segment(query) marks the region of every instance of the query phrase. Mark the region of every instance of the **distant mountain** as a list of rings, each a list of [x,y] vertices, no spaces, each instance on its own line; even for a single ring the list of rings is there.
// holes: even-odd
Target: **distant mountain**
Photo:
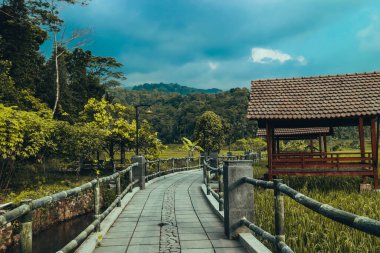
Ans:
[[[162,92],[174,93],[178,93],[182,95],[186,95],[192,93],[198,93],[196,92],[203,93],[218,93],[223,91],[220,89],[215,88],[207,89],[201,89],[189,87],[177,84],[169,83],[171,84],[162,83],[156,84],[152,84],[144,83],[146,84],[139,85],[132,87],[132,90],[137,90],[137,91],[141,90],[152,91],[156,90]]]

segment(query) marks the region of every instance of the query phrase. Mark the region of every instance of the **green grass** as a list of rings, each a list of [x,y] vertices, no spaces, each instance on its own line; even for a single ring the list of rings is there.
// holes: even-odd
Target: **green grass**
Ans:
[[[308,209],[297,203],[288,197],[284,196],[285,208],[285,231],[287,244],[296,252],[306,252],[310,253],[319,252],[380,252],[380,238],[371,236],[328,219]],[[358,177],[281,177],[286,184],[302,193],[319,201],[352,213],[380,220],[380,193],[375,192],[359,193],[359,185],[362,179]],[[254,196],[255,204],[255,212],[254,223],[271,233],[274,234],[274,210],[273,191],[256,188]],[[267,170],[262,164],[254,166],[254,175],[257,179]]]

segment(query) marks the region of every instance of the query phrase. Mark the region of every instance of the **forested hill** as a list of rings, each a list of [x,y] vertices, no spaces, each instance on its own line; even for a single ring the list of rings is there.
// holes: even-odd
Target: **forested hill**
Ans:
[[[212,94],[202,93],[191,93],[187,95],[182,95],[178,93],[171,93],[145,90],[139,91],[120,88],[115,88],[109,91],[114,102],[130,105],[139,103],[150,104],[153,114],[144,114],[142,109],[141,117],[149,121],[158,133],[160,139],[165,143],[171,143],[180,142],[181,137],[185,137],[192,138],[195,126],[196,119],[206,111],[212,111],[222,117],[227,141],[228,139],[234,140],[253,135],[255,131],[255,122],[251,121],[247,121],[246,116],[249,94],[249,90],[245,88],[235,88],[230,90]]]
[[[153,91],[155,90],[161,92],[178,93],[182,95],[186,95],[192,93],[218,93],[223,91],[221,90],[216,88],[206,89],[202,89],[194,88],[177,84],[178,83],[168,83],[170,84],[162,83],[156,83],[158,84],[152,83],[144,83],[146,84],[139,85],[132,87],[132,90],[140,91],[142,90],[149,91]]]

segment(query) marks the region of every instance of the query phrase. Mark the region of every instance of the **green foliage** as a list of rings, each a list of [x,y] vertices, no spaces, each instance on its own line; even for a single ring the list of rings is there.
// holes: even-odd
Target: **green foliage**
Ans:
[[[295,152],[300,151],[306,151],[308,146],[304,140],[292,140],[288,141],[281,141],[280,144],[280,150],[283,151]]]
[[[57,151],[57,155],[72,160],[77,160],[81,159],[88,160],[92,160],[93,154],[98,151],[102,149],[105,145],[105,131],[92,122],[88,123],[79,123],[71,125],[66,122],[59,122],[57,132],[55,136],[55,141],[58,146]]]
[[[16,89],[15,84],[9,72],[10,72],[11,65],[12,65],[10,61],[2,60],[0,60],[0,101],[8,105],[14,104],[18,104],[19,96]]]
[[[201,146],[204,150],[206,152],[220,151],[224,142],[224,128],[221,117],[211,111],[208,111],[204,113],[197,119],[194,134],[195,139],[199,141]]]
[[[225,126],[226,138],[233,142],[238,139],[253,136],[257,124],[253,121],[247,121],[246,116],[246,109],[248,104],[249,92],[247,88],[237,88],[226,91],[213,94],[199,93],[191,93],[187,95],[182,95],[175,93],[159,92],[155,90],[149,91],[128,90],[120,88],[110,89],[110,94],[114,99],[113,101],[124,104],[132,104],[143,103],[152,104],[151,108],[155,115],[147,117],[143,115],[158,133],[158,137],[165,143],[182,143],[181,137],[191,138],[196,124],[196,118],[200,116],[207,111],[213,111],[223,118],[223,122]]]
[[[194,153],[195,151],[202,152],[204,151],[204,149],[198,145],[198,141],[193,142],[185,137],[182,137],[182,142],[183,144],[182,148],[187,151],[188,151],[188,156],[190,157],[194,156]]]
[[[1,165],[0,182],[0,189],[8,186],[9,182],[13,175],[14,171],[14,160],[22,160],[33,157],[41,157],[43,149],[48,147],[52,148],[53,144],[49,141],[52,133],[55,128],[55,123],[50,119],[40,117],[39,113],[35,112],[30,112],[18,110],[13,107],[7,107],[1,104],[0,105],[0,161]]]
[[[18,89],[26,89],[35,90],[36,87],[40,80],[40,75],[44,60],[44,59],[39,50],[40,45],[47,39],[47,33],[40,27],[36,24],[35,20],[31,14],[31,6],[27,5],[32,1],[14,0],[7,0],[0,8],[0,55],[1,59],[11,62],[10,75],[14,81],[15,85]]]
[[[162,151],[166,149],[168,147],[164,145],[163,145],[159,138],[157,137],[158,133],[154,131],[147,121],[144,120],[141,125],[139,131],[139,144],[140,148],[143,152],[145,154],[146,158],[151,160],[154,159],[158,158]]]
[[[261,138],[246,138],[244,139],[240,139],[235,142],[232,146],[232,147],[234,150],[253,151],[261,151],[266,149],[266,142]]]

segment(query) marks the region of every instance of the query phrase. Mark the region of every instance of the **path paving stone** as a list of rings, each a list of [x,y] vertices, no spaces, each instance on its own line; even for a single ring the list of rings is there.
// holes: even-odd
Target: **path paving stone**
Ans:
[[[237,253],[246,252],[237,241],[228,240],[224,234],[223,224],[216,216],[210,208],[200,189],[202,181],[202,173],[199,171],[190,171],[178,173],[150,185],[144,190],[136,193],[105,236],[100,245],[94,252],[99,253],[197,253]]]

